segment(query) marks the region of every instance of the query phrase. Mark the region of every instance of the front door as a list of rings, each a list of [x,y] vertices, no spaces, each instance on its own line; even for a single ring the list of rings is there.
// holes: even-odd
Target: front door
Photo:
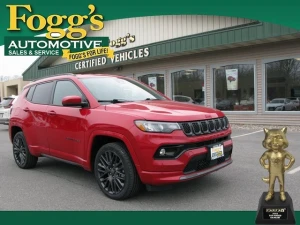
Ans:
[[[88,112],[89,114],[89,109],[85,108],[64,106],[62,104],[62,99],[67,96],[75,95],[80,97],[85,98],[81,91],[73,81],[69,80],[62,80],[56,82],[53,98],[50,105],[48,106],[47,110],[49,117],[50,125],[47,132],[48,134],[48,140],[50,148],[50,155],[56,157],[60,158],[77,163],[81,163],[84,157],[84,141],[85,133],[87,129],[87,125],[85,119]]]

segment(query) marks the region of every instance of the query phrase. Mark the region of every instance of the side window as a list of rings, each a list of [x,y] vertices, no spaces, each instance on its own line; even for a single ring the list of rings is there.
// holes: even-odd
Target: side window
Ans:
[[[62,99],[67,96],[74,95],[78,96],[83,97],[82,94],[78,88],[73,82],[69,81],[58,81],[56,84],[55,90],[53,98],[53,105],[62,106]]]
[[[30,87],[29,91],[27,93],[26,97],[30,102],[33,96],[35,86],[31,86],[33,87]]]
[[[45,83],[37,85],[34,91],[32,99],[32,102],[36,104],[49,104],[50,98],[52,92],[53,82],[47,82],[49,83]]]

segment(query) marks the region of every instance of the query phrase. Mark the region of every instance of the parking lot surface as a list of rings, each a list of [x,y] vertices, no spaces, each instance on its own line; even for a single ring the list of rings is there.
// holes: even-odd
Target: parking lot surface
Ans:
[[[157,192],[142,191],[137,197],[123,201],[114,201],[104,196],[100,190],[93,175],[79,167],[46,158],[40,158],[36,168],[28,170],[19,169],[14,161],[12,153],[12,146],[9,140],[7,126],[0,125],[0,210],[123,210],[193,210],[197,211],[214,210],[235,210],[256,211],[261,193],[268,190],[268,185],[260,179],[269,174],[260,166],[259,159],[265,150],[261,144],[264,137],[262,130],[249,130],[234,129],[232,136],[234,142],[233,157],[233,163],[225,168],[201,178],[189,182],[176,185],[172,190]],[[296,159],[294,166],[285,174],[286,190],[293,199],[294,210],[300,211],[300,132],[288,130],[287,137],[290,143],[288,151],[294,155]],[[274,187],[279,190],[278,184]]]

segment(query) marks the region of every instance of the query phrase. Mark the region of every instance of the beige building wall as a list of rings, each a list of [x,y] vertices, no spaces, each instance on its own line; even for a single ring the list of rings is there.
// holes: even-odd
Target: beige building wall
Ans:
[[[0,90],[1,98],[6,97],[13,95],[18,95],[21,93],[24,86],[30,82],[28,81],[23,81],[23,78],[19,78],[19,79],[8,80],[3,82],[0,82]]]
[[[212,69],[218,66],[245,63],[252,63],[255,67],[255,94],[256,110],[247,112],[228,112],[224,111],[232,123],[240,124],[266,124],[289,125],[300,125],[300,115],[299,111],[295,112],[264,112],[264,104],[265,88],[263,87],[264,83],[264,63],[268,61],[274,61],[282,59],[295,58],[300,58],[300,40],[294,40],[247,47],[241,47],[237,48],[204,53],[200,54],[186,55],[175,57],[171,59],[166,59],[133,64],[123,66],[120,71],[114,69],[106,69],[95,71],[91,71],[91,73],[97,73],[123,75],[137,78],[137,76],[149,73],[161,73],[165,74],[166,91],[166,95],[171,97],[171,72],[187,69],[205,68],[205,76],[206,74],[205,87],[206,105],[212,107],[211,103],[213,94],[212,87]]]

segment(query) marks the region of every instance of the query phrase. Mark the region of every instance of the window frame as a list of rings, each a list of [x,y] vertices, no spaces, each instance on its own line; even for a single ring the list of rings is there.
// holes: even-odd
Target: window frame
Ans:
[[[50,98],[48,99],[48,103],[46,104],[36,103],[32,101],[34,95],[36,90],[37,86],[40,85],[48,83],[54,83],[54,81],[52,80],[48,80],[50,81],[46,81],[38,83],[33,85],[34,87],[34,91],[31,99],[29,100],[27,99],[27,95],[29,91],[29,89],[26,95],[26,98],[30,103],[38,105],[50,105],[51,100],[51,96],[53,92],[54,84],[53,84],[50,94]],[[29,87],[30,88],[33,86]]]
[[[168,71],[168,76],[169,80],[168,85],[168,93],[167,93],[169,98],[173,101],[174,101],[173,96],[173,85],[172,80],[173,82],[172,73],[174,73],[179,72],[185,70],[195,69],[199,70],[203,70],[204,76],[204,99],[205,105],[203,106],[207,106],[207,87],[206,80],[207,82],[206,66],[199,66],[199,64],[193,65],[192,65],[181,67],[177,67],[172,69]]]
[[[210,106],[215,109],[214,107],[215,89],[214,70],[215,68],[224,66],[243,65],[247,64],[249,65],[253,65],[254,69],[254,75],[253,73],[254,78],[253,83],[254,81],[254,104],[255,110],[243,111],[240,110],[236,111],[222,111],[225,115],[228,114],[257,114],[258,112],[257,90],[258,89],[257,82],[257,71],[256,66],[257,68],[256,60],[250,60],[246,61],[228,61],[223,63],[213,64],[210,65],[210,97],[211,95],[210,102]]]
[[[85,100],[87,102],[87,106],[83,107],[86,108],[90,108],[90,103],[86,96],[82,91],[78,85],[71,79],[67,78],[62,78],[64,79],[58,79],[54,80],[54,84],[50,98],[50,102],[49,105],[51,106],[60,107],[77,108],[82,108],[78,106],[69,106],[57,105],[53,104],[53,101],[55,92],[57,85],[58,82],[63,81],[68,81],[72,82],[82,95],[82,97],[85,98],[81,100]]]
[[[278,61],[292,59],[296,59],[296,58],[300,59],[300,54],[294,54],[296,55],[291,55],[278,57],[266,58],[262,59],[261,63],[262,73],[262,113],[266,115],[281,115],[285,114],[290,115],[299,115],[300,113],[300,111],[266,111],[266,98],[267,94],[266,71],[266,64]]]
[[[145,75],[156,74],[163,74],[164,76],[164,93],[160,93],[168,97],[166,91],[167,93],[167,72],[164,70],[157,70],[159,71],[143,72],[136,73],[133,75],[133,79],[135,79],[139,81],[139,82],[143,82],[139,80],[138,79],[138,78]]]
[[[25,97],[27,101],[31,102],[33,96],[35,91],[36,85],[31,85],[33,86],[30,86],[26,89],[28,89],[26,94]],[[32,95],[30,99],[28,97],[29,92],[32,87],[33,91]]]

